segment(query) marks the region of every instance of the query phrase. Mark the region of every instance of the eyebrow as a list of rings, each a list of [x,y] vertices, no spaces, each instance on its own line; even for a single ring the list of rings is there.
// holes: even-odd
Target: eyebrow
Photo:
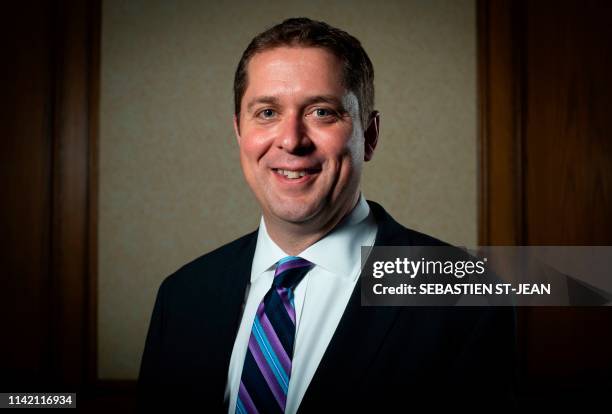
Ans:
[[[253,107],[256,105],[261,104],[265,104],[278,105],[279,99],[273,96],[258,96],[260,97],[256,97],[249,101],[247,105],[247,112],[252,112]]]
[[[343,105],[342,101],[333,95],[318,95],[308,98],[305,102],[304,106],[308,106],[317,103],[327,103],[332,105],[338,108],[342,112],[347,112]]]
[[[305,107],[317,103],[327,103],[336,106],[342,112],[346,112],[346,110],[340,99],[333,95],[318,95],[307,98],[303,105]],[[260,96],[252,98],[247,105],[247,112],[252,112],[253,107],[259,104],[279,105],[279,99],[274,96]]]

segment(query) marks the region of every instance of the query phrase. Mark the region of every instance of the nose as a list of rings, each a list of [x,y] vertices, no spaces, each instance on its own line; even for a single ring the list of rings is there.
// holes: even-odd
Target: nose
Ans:
[[[308,135],[305,127],[303,117],[299,114],[287,116],[282,120],[276,142],[277,147],[292,154],[299,155],[310,151],[313,145],[313,144]]]

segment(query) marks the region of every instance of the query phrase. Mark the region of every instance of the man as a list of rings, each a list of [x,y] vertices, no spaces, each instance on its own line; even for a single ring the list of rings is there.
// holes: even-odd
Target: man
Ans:
[[[193,261],[165,280],[159,290],[145,347],[140,376],[143,404],[197,404],[207,411],[250,412],[321,412],[392,408],[408,409],[420,405],[472,405],[511,397],[514,337],[512,312],[500,309],[361,307],[358,280],[360,268],[360,246],[382,245],[411,246],[445,245],[436,239],[401,227],[376,203],[366,202],[359,191],[363,163],[371,159],[377,144],[380,116],[374,109],[373,65],[357,39],[324,23],[303,18],[289,19],[255,37],[242,56],[235,77],[235,127],[243,173],[261,207],[263,216],[258,230]]]

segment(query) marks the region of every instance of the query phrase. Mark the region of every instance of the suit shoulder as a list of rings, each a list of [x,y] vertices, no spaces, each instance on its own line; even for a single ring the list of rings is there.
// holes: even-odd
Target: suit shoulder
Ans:
[[[434,237],[408,228],[397,222],[382,206],[375,202],[368,200],[369,205],[378,225],[377,244],[389,246],[450,246],[449,244]]]
[[[401,229],[398,229],[397,238],[398,241],[403,241],[411,245],[416,246],[440,246],[451,247],[451,245],[446,242],[424,233],[400,225]]]
[[[257,231],[255,231],[219,247],[212,251],[202,255],[181,267],[172,274],[164,279],[162,283],[162,288],[171,286],[176,287],[188,285],[193,287],[193,283],[203,278],[200,276],[225,268],[227,264],[235,261],[237,257],[243,254],[248,254],[250,249],[254,250],[257,237]]]

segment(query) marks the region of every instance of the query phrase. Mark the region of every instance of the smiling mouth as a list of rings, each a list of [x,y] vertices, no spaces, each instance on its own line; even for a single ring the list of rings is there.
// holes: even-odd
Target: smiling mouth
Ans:
[[[274,168],[272,170],[277,174],[287,178],[290,179],[297,179],[310,175],[317,173],[319,170],[315,169],[295,170],[290,170]]]

